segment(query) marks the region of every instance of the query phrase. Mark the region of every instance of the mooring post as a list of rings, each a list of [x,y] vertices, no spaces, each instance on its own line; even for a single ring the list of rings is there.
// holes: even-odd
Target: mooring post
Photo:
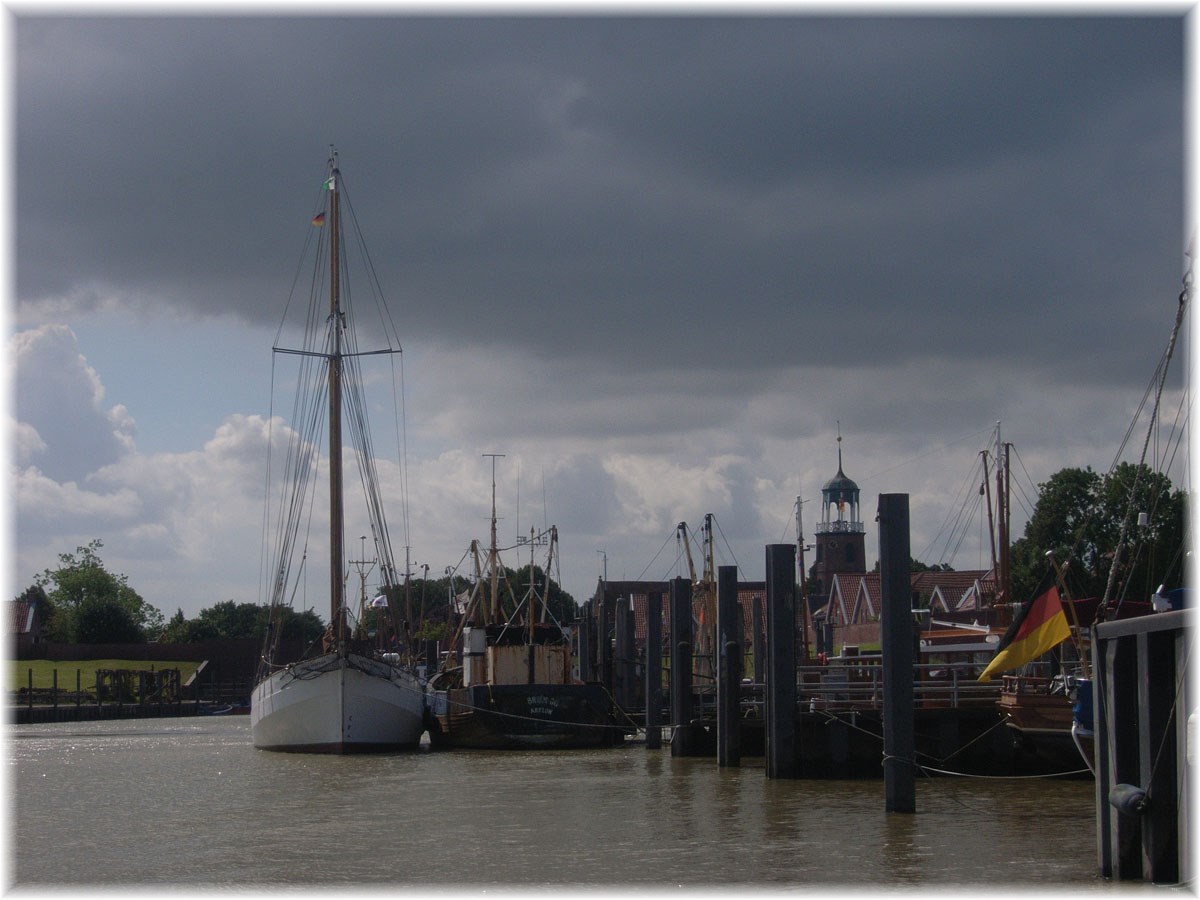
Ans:
[[[424,644],[424,653],[426,661],[426,679],[431,678],[438,670],[440,661],[439,642],[437,639],[425,639]]]
[[[913,662],[913,638],[909,517],[909,498],[907,494],[880,494],[878,509],[881,589],[881,630],[882,648],[885,809],[890,812],[915,812]]]
[[[597,629],[597,661],[599,668],[599,679],[609,693],[613,691],[612,642],[613,599],[607,595],[607,584],[599,605],[599,619]]]
[[[647,615],[645,681],[645,710],[646,744],[647,749],[661,749],[662,692],[662,591],[650,591],[647,596]]]
[[[768,778],[793,778],[798,776],[797,755],[797,738],[795,634],[795,546],[790,544],[766,545],[767,666],[766,687],[766,721],[765,736],[766,774]]]
[[[632,597],[621,597],[616,600],[615,615],[615,687],[614,696],[622,710],[628,711],[632,705],[632,679],[634,664],[634,644],[632,628]]]
[[[673,757],[691,756],[691,723],[693,707],[692,686],[692,607],[692,582],[682,578],[674,578],[670,583],[670,624],[671,644],[670,681],[671,715],[673,728],[671,751]]]
[[[1109,793],[1116,784],[1138,784],[1141,776],[1138,741],[1140,715],[1125,715],[1118,720],[1113,710],[1138,710],[1139,683],[1143,676],[1139,671],[1136,639],[1105,640],[1097,627],[1095,700],[1096,742],[1103,740],[1107,743],[1101,764],[1101,752],[1097,749],[1096,789],[1100,823],[1107,823],[1106,835],[1097,835],[1108,839],[1108,852],[1107,869],[1100,874],[1120,881],[1143,878],[1142,839],[1142,820],[1139,816],[1119,814],[1109,807]]]
[[[592,657],[591,648],[591,630],[592,600],[584,602],[581,616],[576,625],[576,642],[578,657],[578,676],[580,680],[585,682],[594,680],[591,664]]]
[[[1142,851],[1143,877],[1157,883],[1175,883],[1179,881],[1179,796],[1182,788],[1177,781],[1178,749],[1173,720],[1182,706],[1173,691],[1163,690],[1160,686],[1181,684],[1183,680],[1176,666],[1176,635],[1169,631],[1138,634],[1135,639],[1140,669],[1143,674],[1138,680],[1138,736],[1139,778],[1136,784],[1142,787],[1152,799],[1144,813],[1142,824]]]
[[[763,623],[764,619],[763,614],[762,598],[756,595],[752,600],[752,641],[754,676],[754,682],[758,685],[765,685],[766,673],[766,647]]]
[[[718,572],[717,614],[718,654],[717,680],[718,688],[717,720],[718,766],[740,767],[740,687],[742,664],[741,649],[743,628],[737,598],[737,566],[719,566]]]

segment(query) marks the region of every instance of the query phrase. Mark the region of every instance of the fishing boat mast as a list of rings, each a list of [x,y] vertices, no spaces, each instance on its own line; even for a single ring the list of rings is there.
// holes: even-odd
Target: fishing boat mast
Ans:
[[[499,624],[501,617],[499,598],[498,546],[496,504],[495,462],[497,458],[504,458],[505,454],[488,453],[482,455],[491,458],[492,464],[492,480],[491,484],[492,500],[490,526],[490,542],[489,557],[490,579],[490,606],[487,620],[489,624]]]

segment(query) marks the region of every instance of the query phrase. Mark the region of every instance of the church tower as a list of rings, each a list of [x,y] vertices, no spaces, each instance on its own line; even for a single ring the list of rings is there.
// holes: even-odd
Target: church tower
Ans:
[[[816,559],[813,565],[811,592],[826,597],[832,586],[832,576],[838,574],[862,574],[866,573],[865,548],[865,532],[860,512],[860,492],[856,483],[843,473],[840,428],[838,435],[838,473],[823,485],[822,492],[822,510],[820,522],[815,526],[815,547]]]

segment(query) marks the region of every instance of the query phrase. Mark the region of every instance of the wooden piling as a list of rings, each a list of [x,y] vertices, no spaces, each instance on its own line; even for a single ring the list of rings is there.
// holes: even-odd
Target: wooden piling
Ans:
[[[624,710],[629,710],[633,705],[633,676],[635,665],[635,657],[633,627],[634,623],[631,597],[619,597],[616,602],[614,619],[615,633],[615,650],[614,667],[615,685],[614,696],[619,706]]]
[[[796,702],[797,698],[795,644],[795,547],[790,544],[766,545],[767,667],[766,681],[765,732],[766,777],[771,778],[792,778],[799,777]]]
[[[878,510],[881,586],[881,640],[882,646],[885,807],[888,812],[915,812],[913,662],[913,639],[909,518],[909,499],[907,494],[880,494]]]
[[[718,571],[717,614],[718,655],[717,676],[718,695],[717,718],[718,766],[740,767],[741,756],[740,735],[740,687],[742,668],[741,634],[742,630],[741,612],[737,602],[737,566],[719,566]]]
[[[599,668],[599,680],[610,693],[613,689],[612,642],[613,600],[606,593],[601,597],[597,630],[597,664]]]
[[[670,629],[671,639],[670,684],[671,714],[673,730],[671,745],[672,757],[692,756],[691,723],[693,708],[692,685],[692,612],[691,608],[692,590],[691,582],[682,578],[674,578],[670,583]]]
[[[647,594],[647,614],[645,684],[645,711],[646,745],[647,749],[661,749],[662,698],[662,592],[653,590]]]
[[[592,622],[593,608],[592,600],[584,601],[582,615],[577,624],[577,630],[578,676],[580,680],[586,682],[595,680],[592,662],[594,657],[592,650],[593,643],[592,636],[594,631]]]
[[[752,640],[754,675],[754,683],[760,685],[765,684],[766,676],[766,645],[763,624],[763,610],[760,597],[754,596],[752,603]]]

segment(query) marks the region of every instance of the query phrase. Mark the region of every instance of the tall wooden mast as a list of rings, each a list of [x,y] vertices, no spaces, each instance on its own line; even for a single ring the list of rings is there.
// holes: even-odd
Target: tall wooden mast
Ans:
[[[327,184],[330,194],[330,322],[332,345],[328,359],[330,508],[330,564],[331,624],[336,622],[335,633],[339,646],[344,645],[346,621],[342,573],[344,565],[342,440],[342,336],[343,322],[340,305],[339,230],[340,232],[337,153],[333,151],[330,161],[330,177]]]

